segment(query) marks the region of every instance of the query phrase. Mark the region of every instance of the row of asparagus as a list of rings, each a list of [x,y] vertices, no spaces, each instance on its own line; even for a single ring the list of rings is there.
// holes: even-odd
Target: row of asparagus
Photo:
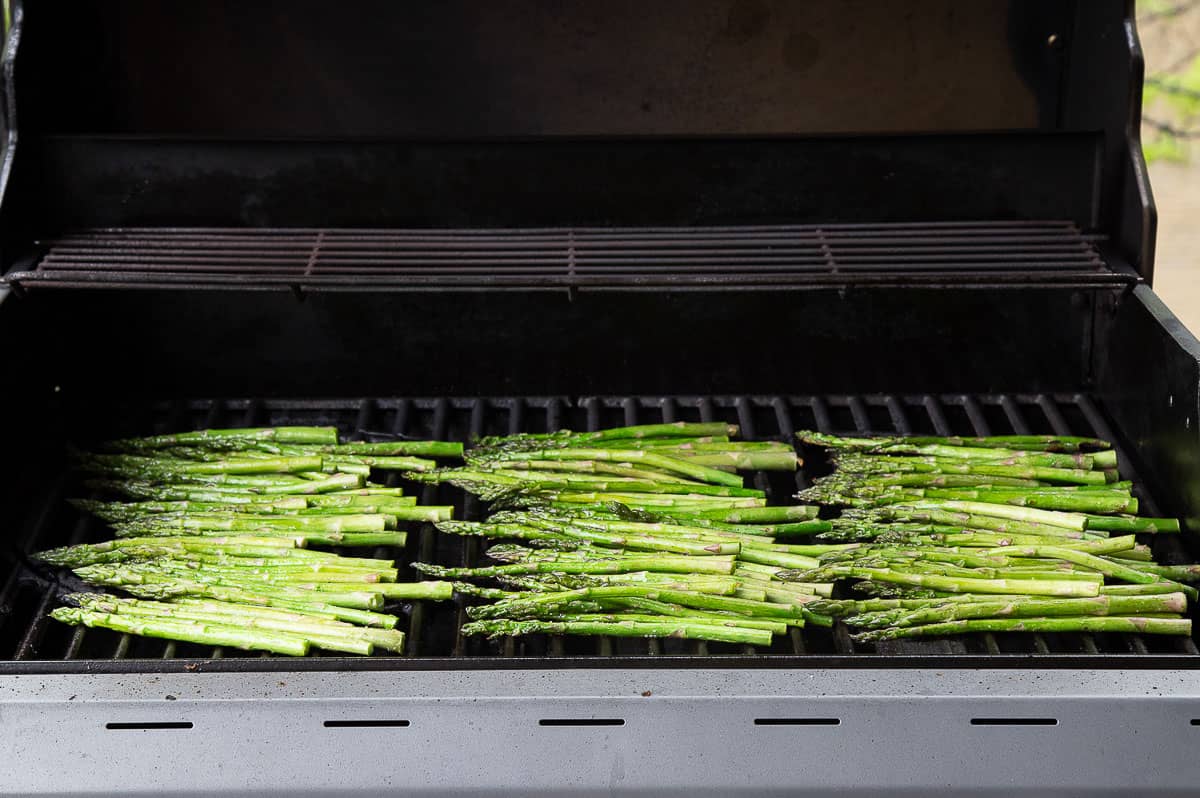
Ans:
[[[833,623],[806,610],[806,602],[832,593],[829,581],[782,582],[778,573],[820,565],[815,556],[844,550],[856,544],[794,542],[832,529],[829,522],[817,519],[815,506],[767,506],[764,491],[744,487],[739,470],[796,470],[800,461],[789,443],[736,441],[738,427],[721,423],[671,423],[601,430],[487,438],[466,453],[466,467],[409,475],[418,481],[452,483],[491,502],[491,515],[483,522],[443,521],[435,524],[443,533],[479,537],[493,543],[485,554],[497,564],[474,568],[451,568],[418,562],[415,567],[429,576],[455,580],[460,594],[486,602],[469,607],[464,633],[494,636],[538,633],[681,638],[760,645],[804,622]]]
[[[1124,632],[1187,635],[1191,630],[1187,601],[1196,601],[1200,566],[1156,564],[1150,547],[1136,536],[1178,533],[1177,519],[1142,517],[1130,482],[1121,480],[1114,452],[1105,440],[1059,436],[1012,436],[981,438],[844,438],[805,431],[802,442],[828,449],[835,471],[798,495],[800,499],[846,508],[819,539],[858,543],[853,548],[818,555],[819,566],[777,575],[805,582],[850,580],[862,599],[819,599],[807,605],[812,612],[836,618],[859,630],[856,639],[870,641],[976,632]]]
[[[279,623],[306,623],[294,613],[360,629],[394,631],[377,611],[383,599],[449,598],[450,582],[398,583],[392,561],[339,558],[306,545],[403,545],[404,520],[433,521],[443,533],[488,538],[493,564],[474,569],[415,563],[416,569],[440,580],[456,580],[456,590],[476,603],[465,634],[514,635],[544,633],[658,637],[661,636],[768,645],[773,635],[807,624],[832,625],[837,618],[858,630],[864,641],[973,631],[1141,631],[1185,635],[1191,622],[1183,618],[1200,566],[1158,564],[1134,535],[1178,532],[1178,522],[1139,516],[1131,484],[1120,480],[1113,449],[1104,441],[1058,435],[984,438],[832,438],[818,433],[801,433],[803,442],[831,450],[835,471],[799,498],[845,508],[838,519],[817,519],[817,506],[768,507],[763,491],[744,487],[739,470],[795,470],[800,464],[792,444],[737,441],[738,427],[721,423],[639,425],[584,433],[487,437],[465,453],[465,466],[440,469],[432,458],[463,456],[461,444],[413,441],[341,444],[330,427],[211,430],[114,442],[104,453],[80,457],[94,488],[130,501],[83,501],[78,506],[109,521],[118,538],[90,546],[45,553],[46,561],[75,568],[82,578],[138,596],[128,599],[82,594],[55,616],[72,622],[208,643],[218,629],[229,638],[221,612],[254,613],[261,623],[240,623],[238,632],[288,634]],[[407,480],[454,484],[492,503],[484,523],[451,521],[449,508],[418,507],[401,490],[368,482],[372,468],[403,470]],[[833,598],[834,583],[853,581],[862,599]],[[259,646],[283,653],[299,651],[266,639]]]
[[[311,647],[354,654],[403,650],[404,636],[385,604],[394,601],[450,599],[453,587],[447,582],[399,583],[395,561],[311,550],[308,546],[369,547],[404,546],[403,522],[449,520],[451,507],[421,507],[401,489],[369,482],[371,470],[435,469],[434,457],[461,457],[461,444],[427,441],[338,443],[336,429],[325,427],[282,427],[199,431],[115,441],[100,452],[77,456],[87,487],[123,500],[75,500],[75,506],[104,520],[115,531],[116,539],[41,552],[38,557],[48,564],[67,567],[88,584],[119,589],[135,598],[75,592],[51,616],[66,623],[104,628],[144,636],[297,655],[306,654]]]

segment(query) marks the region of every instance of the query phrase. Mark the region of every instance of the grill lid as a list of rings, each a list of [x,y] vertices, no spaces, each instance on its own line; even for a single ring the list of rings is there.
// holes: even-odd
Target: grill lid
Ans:
[[[288,192],[258,191],[257,182],[282,179],[269,166],[304,140],[341,141],[349,151],[301,147],[290,181],[353,227],[529,226],[540,221],[497,218],[510,191],[527,217],[532,203],[578,210],[558,225],[595,225],[1063,219],[1111,238],[1119,255],[1150,277],[1154,215],[1136,138],[1142,65],[1132,24],[1122,0],[981,0],[968,8],[951,0],[792,3],[785,0],[668,0],[660,3],[515,0],[503,4],[362,2],[335,9],[307,0],[247,4],[229,0],[176,10],[147,0],[89,1],[63,15],[38,7],[26,11],[16,70],[23,152],[5,210],[11,228],[56,236],[71,228],[118,225],[314,226],[310,207]],[[649,157],[678,145],[671,172],[712,172],[712,152],[694,141],[735,140],[744,151],[715,176],[738,206],[700,195],[670,207],[669,219],[652,218],[659,195]],[[71,177],[72,141],[120,140],[128,157],[106,161],[81,195]],[[614,157],[591,164],[579,185],[560,185],[553,142],[586,140]],[[519,174],[492,166],[482,140],[526,141]],[[341,189],[380,168],[389,176],[382,191],[346,208],[337,204]],[[633,207],[594,214],[575,195],[634,193]],[[174,192],[191,202],[166,222],[139,198]],[[775,170],[802,188],[787,190],[765,178],[753,156],[760,144]],[[1065,182],[1064,147],[1092,171]],[[831,142],[864,147],[867,157],[840,155]],[[219,143],[252,141],[262,160]],[[412,217],[413,193],[428,200],[419,220]],[[917,199],[888,186],[928,186]],[[129,164],[160,160],[167,165],[147,172]],[[553,191],[530,191],[548,177]],[[626,147],[631,138],[660,146]]]

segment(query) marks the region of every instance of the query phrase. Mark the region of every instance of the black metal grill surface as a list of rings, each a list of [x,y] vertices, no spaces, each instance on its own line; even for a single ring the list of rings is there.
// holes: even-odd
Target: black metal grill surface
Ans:
[[[844,433],[958,434],[1051,433],[1115,437],[1100,408],[1086,395],[929,395],[559,398],[296,400],[233,400],[177,402],[132,410],[121,422],[146,434],[220,425],[336,424],[344,435],[356,437],[377,433],[466,441],[482,435],[682,420],[723,420],[740,424],[745,438],[790,439],[794,430],[808,428]],[[934,641],[901,641],[875,646],[854,645],[844,627],[794,629],[768,649],[692,641],[549,637],[541,636],[491,641],[460,635],[465,606],[454,602],[400,604],[401,627],[408,635],[408,658],[450,666],[512,658],[528,663],[619,662],[635,657],[686,663],[750,661],[787,663],[848,656],[863,662],[916,655],[928,658],[1036,659],[1044,662],[1082,657],[1188,656],[1200,653],[1193,639],[1124,635],[1046,634],[984,634]],[[139,638],[108,631],[67,627],[46,618],[61,594],[81,587],[69,575],[41,568],[27,559],[27,553],[54,546],[107,539],[110,534],[97,520],[76,513],[63,500],[79,491],[68,474],[60,474],[31,498],[24,524],[17,529],[0,571],[0,670],[56,659],[61,666],[112,667],[122,660],[214,659],[255,656],[239,651]],[[417,560],[455,565],[480,563],[479,541],[437,533],[430,524],[413,525],[405,550],[381,549],[372,556],[394,557],[403,565],[401,579],[415,577],[407,564]],[[828,468],[816,457],[796,474],[756,474],[752,481],[779,503]],[[458,517],[480,519],[485,507],[453,486],[413,486],[422,503],[454,503]],[[1159,536],[1154,542],[1156,558],[1169,563],[1190,560],[1178,536]],[[1144,511],[1159,511],[1146,486],[1138,485]],[[380,657],[368,665],[405,667],[405,659]],[[1130,458],[1119,451],[1122,472],[1137,480]],[[324,658],[332,666],[353,667],[363,659]],[[241,659],[245,667],[271,667],[265,659]]]
[[[1096,247],[1103,237],[1083,234],[1072,222],[1020,222],[806,225],[679,228],[615,228],[468,230],[244,229],[220,228],[122,228],[87,230],[40,243],[33,267],[8,274],[9,284],[26,287],[191,287],[331,290],[364,287],[393,290],[459,289],[629,289],[648,286],[783,286],[827,282],[831,279],[859,282],[887,282],[902,274],[906,282],[936,281],[954,277],[982,280],[1074,279],[1093,283],[1120,280],[1105,264]]]

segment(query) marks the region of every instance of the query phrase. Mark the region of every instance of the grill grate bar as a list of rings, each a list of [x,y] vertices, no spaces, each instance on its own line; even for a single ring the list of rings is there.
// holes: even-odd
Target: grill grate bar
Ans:
[[[715,284],[782,285],[921,275],[931,279],[951,275],[1016,275],[1026,279],[1064,277],[1093,282],[1124,281],[1107,267],[1098,248],[1104,237],[1085,234],[1070,222],[979,222],[969,223],[596,229],[422,230],[139,228],[86,230],[39,242],[32,269],[13,272],[6,279],[13,285],[32,287],[126,286],[189,287],[419,288],[442,287],[453,289],[521,287],[637,288],[645,284],[702,287]]]

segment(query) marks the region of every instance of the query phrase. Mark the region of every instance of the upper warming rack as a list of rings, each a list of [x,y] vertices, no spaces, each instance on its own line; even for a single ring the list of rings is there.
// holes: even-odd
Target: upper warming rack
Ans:
[[[651,287],[694,289],[795,287],[861,283],[937,283],[949,280],[985,283],[1053,281],[1098,284],[1130,279],[1109,269],[1098,248],[1104,237],[1085,234],[1072,222],[995,222],[972,222],[665,228],[432,229],[166,228],[117,228],[85,230],[42,242],[32,264],[8,274],[7,283],[19,288],[74,287],[210,288],[324,290],[633,289]]]

